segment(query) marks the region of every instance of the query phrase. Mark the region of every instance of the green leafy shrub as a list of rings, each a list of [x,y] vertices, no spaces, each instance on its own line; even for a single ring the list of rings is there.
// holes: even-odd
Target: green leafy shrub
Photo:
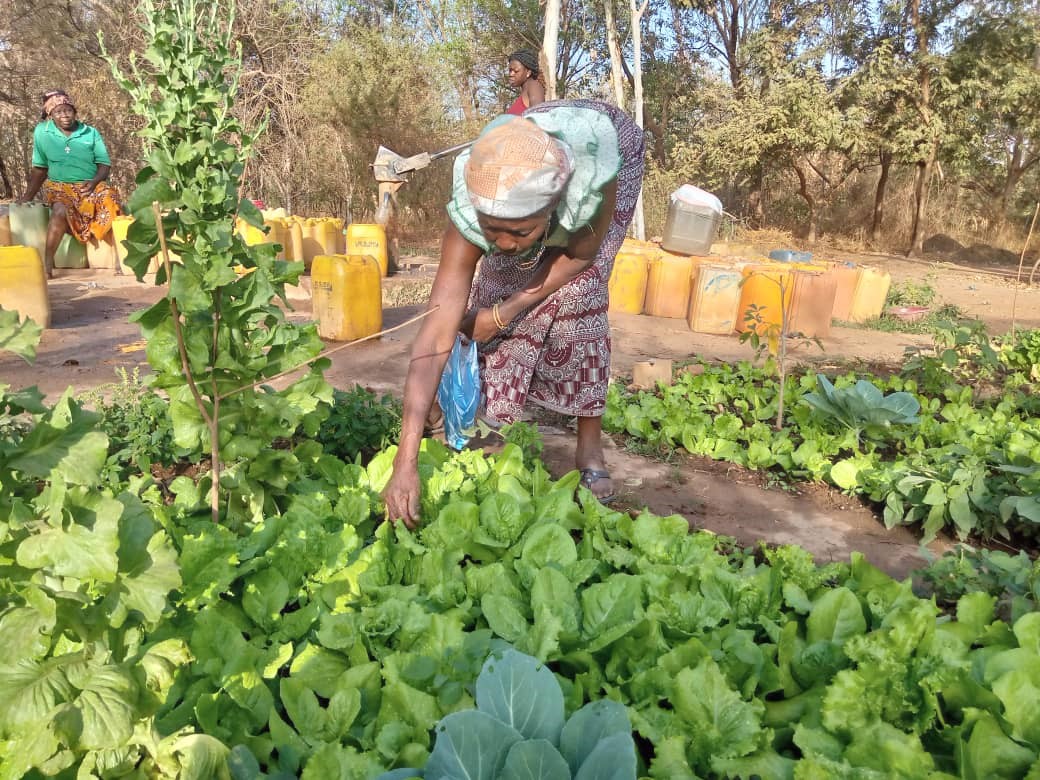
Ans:
[[[978,549],[962,544],[938,558],[923,569],[915,572],[929,592],[933,593],[939,603],[950,606],[969,593],[980,592],[996,598],[998,609],[1004,619],[1015,621],[1024,614],[1040,609],[1040,562],[1034,561],[1022,550],[1015,556],[999,550]]]
[[[401,427],[401,403],[389,395],[379,396],[357,384],[351,390],[335,390],[329,416],[321,423],[315,438],[323,447],[326,452],[348,461],[353,461],[360,455],[364,461],[377,452],[397,442]]]
[[[153,463],[167,465],[190,453],[175,446],[168,401],[142,382],[137,368],[130,375],[122,368],[117,371],[121,381],[88,393],[85,399],[97,412],[99,428],[106,434],[109,444],[108,456],[103,472],[104,483],[114,487],[137,474],[148,474]]]
[[[563,693],[553,673],[533,657],[510,649],[499,657],[489,657],[476,681],[476,709],[450,713],[437,724],[435,744],[425,769],[399,769],[381,775],[379,780],[404,780],[411,777],[439,780],[461,777],[509,778],[513,780],[538,780],[542,778],[588,780],[636,780],[636,751],[625,706],[605,698],[586,704],[565,721]]]
[[[920,306],[927,307],[932,305],[936,300],[937,292],[928,279],[920,282],[909,279],[891,284],[886,300],[886,306]]]

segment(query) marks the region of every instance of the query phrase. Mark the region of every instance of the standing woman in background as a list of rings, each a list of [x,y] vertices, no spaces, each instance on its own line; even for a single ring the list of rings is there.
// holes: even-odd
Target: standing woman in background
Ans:
[[[508,60],[508,78],[510,87],[519,91],[519,95],[512,105],[506,110],[506,114],[521,115],[526,110],[545,101],[545,88],[542,82],[537,54],[529,50],[523,49],[511,54]]]
[[[106,182],[112,165],[99,131],[79,121],[75,105],[65,91],[55,90],[45,94],[41,119],[33,133],[32,168],[27,189],[18,202],[25,203],[33,199],[43,186],[43,202],[51,208],[44,258],[45,270],[48,278],[53,278],[54,255],[66,231],[81,243],[103,240],[111,228],[113,219],[120,214],[116,191]]]

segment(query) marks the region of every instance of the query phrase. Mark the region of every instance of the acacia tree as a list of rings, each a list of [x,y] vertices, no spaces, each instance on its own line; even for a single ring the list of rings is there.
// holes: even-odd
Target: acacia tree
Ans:
[[[1035,4],[1013,0],[975,14],[960,28],[950,59],[950,77],[955,87],[949,102],[956,132],[947,155],[966,179],[965,187],[977,193],[979,206],[992,226],[1006,221],[1015,203],[1015,194],[1024,176],[1040,162],[1040,62],[1040,13]]]

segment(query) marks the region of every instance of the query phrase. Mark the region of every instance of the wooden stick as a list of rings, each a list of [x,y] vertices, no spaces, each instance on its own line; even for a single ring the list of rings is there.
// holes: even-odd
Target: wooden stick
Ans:
[[[395,326],[323,351],[313,358],[292,368],[249,385],[245,385],[220,396],[220,401],[242,391],[277,380],[300,370],[313,361],[335,353],[341,350],[382,336],[391,333],[423,319],[438,310],[441,306],[437,305]]]
[[[1012,347],[1014,346],[1015,340],[1017,301],[1024,259],[1037,219],[1040,214],[1040,202],[1038,202],[1031,222],[1029,230],[1021,251],[1013,297],[1011,311],[1011,319],[1010,338]],[[1032,272],[1030,278],[1030,284],[1032,281]]]

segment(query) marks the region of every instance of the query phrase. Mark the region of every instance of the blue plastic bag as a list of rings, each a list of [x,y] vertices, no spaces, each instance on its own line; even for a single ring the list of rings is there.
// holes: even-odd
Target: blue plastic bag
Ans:
[[[464,448],[472,434],[481,400],[481,386],[477,344],[458,334],[438,385],[437,399],[443,413],[444,432],[447,444],[455,450]]]

